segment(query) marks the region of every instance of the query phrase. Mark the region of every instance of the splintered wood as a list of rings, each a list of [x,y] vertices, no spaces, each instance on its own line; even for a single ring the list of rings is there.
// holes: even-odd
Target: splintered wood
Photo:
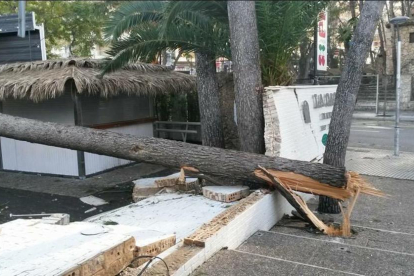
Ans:
[[[384,193],[370,185],[355,172],[347,172],[347,186],[340,188],[321,183],[311,178],[290,172],[283,172],[264,168],[259,166],[259,169],[255,170],[255,175],[260,178],[266,181],[283,195],[287,200],[298,212],[301,216],[325,234],[333,236],[351,236],[350,225],[350,216],[357,199],[360,193],[375,196],[385,197]],[[295,191],[326,196],[337,199],[341,201],[351,199],[347,212],[343,212],[342,205],[340,205],[343,217],[343,222],[340,228],[331,225],[327,225],[320,220],[308,207],[306,203]]]

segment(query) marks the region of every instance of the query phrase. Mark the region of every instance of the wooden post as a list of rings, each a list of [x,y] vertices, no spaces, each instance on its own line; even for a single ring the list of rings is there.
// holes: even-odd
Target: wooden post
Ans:
[[[76,88],[73,87],[73,83],[71,83],[70,86],[70,90],[72,97],[74,105],[74,117],[75,125],[78,126],[83,126],[83,122],[82,109],[81,101],[77,93]],[[78,173],[80,178],[85,178],[86,176],[85,155],[84,151],[77,151],[77,152]]]

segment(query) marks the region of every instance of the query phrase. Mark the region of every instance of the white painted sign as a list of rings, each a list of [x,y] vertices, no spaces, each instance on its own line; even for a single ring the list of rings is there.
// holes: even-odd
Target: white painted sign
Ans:
[[[327,10],[325,10],[320,12],[318,16],[317,31],[317,70],[324,71],[328,70],[327,69],[327,61],[328,39],[328,15]]]
[[[321,160],[324,154],[328,131],[334,102],[337,85],[325,85],[323,86],[281,86],[267,87],[264,99],[265,131],[266,155],[283,157],[296,160],[311,161]]]

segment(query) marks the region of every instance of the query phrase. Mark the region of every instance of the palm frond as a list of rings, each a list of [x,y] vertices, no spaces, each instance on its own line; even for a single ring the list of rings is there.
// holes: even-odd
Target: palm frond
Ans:
[[[154,22],[158,22],[162,19],[164,14],[165,2],[161,1],[138,1],[134,2],[126,2],[121,5],[117,10],[112,13],[109,20],[108,20],[104,29],[107,38],[111,38],[113,40],[119,39],[124,33],[129,31],[138,25],[143,23]]]

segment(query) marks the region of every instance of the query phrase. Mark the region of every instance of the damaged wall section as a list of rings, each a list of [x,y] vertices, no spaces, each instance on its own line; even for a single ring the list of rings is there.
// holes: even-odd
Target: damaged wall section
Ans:
[[[266,155],[275,156],[306,161],[320,160],[323,156],[331,116],[336,89],[337,85],[325,85],[323,86],[273,86],[265,88],[264,103],[265,131]]]

